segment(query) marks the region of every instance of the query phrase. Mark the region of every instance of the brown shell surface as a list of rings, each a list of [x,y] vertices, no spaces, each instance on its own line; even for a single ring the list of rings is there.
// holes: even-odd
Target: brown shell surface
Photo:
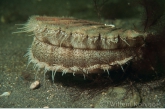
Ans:
[[[70,18],[51,17],[41,16],[32,16],[26,24],[25,28],[27,32],[33,32],[34,36],[34,39],[30,49],[29,49],[27,54],[29,57],[29,63],[31,62],[35,64],[39,69],[44,68],[47,72],[47,70],[51,70],[53,72],[57,72],[55,71],[66,73],[80,73],[84,74],[93,73],[97,73],[101,70],[107,71],[117,66],[121,66],[133,59],[142,55],[141,48],[147,35],[146,33],[141,33],[134,30],[127,30],[115,28],[112,28],[103,24],[95,22]]]

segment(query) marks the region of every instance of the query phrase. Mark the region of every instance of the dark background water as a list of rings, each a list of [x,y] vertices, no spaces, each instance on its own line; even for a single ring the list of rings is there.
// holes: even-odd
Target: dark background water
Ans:
[[[57,16],[74,17],[84,19],[100,20],[98,16],[102,18],[109,19],[113,19],[132,18],[139,17],[141,13],[142,9],[139,6],[137,0],[1,0],[0,3],[0,11],[1,23],[8,23],[21,21],[25,21],[30,17],[28,16],[37,15]]]
[[[139,5],[138,0],[96,0],[97,3],[95,5],[94,0],[0,0],[0,95],[4,92],[11,92],[10,97],[0,97],[0,107],[42,107],[46,106],[53,107],[93,107],[97,106],[104,107],[112,107],[108,105],[106,99],[112,102],[115,102],[119,96],[115,97],[108,92],[115,86],[111,86],[104,88],[102,84],[98,84],[102,88],[98,88],[92,85],[87,84],[88,82],[83,79],[81,79],[77,76],[68,75],[61,76],[60,72],[55,79],[55,84],[52,83],[50,78],[46,78],[46,88],[43,87],[43,74],[40,72],[38,76],[41,83],[41,87],[36,90],[30,90],[29,87],[32,82],[34,82],[34,74],[33,65],[30,65],[28,69],[26,69],[27,62],[27,58],[23,57],[27,52],[27,48],[32,44],[33,37],[28,37],[28,34],[25,33],[21,34],[12,34],[12,32],[17,31],[17,26],[14,24],[24,23],[28,20],[30,16],[35,15],[57,16],[74,17],[76,18],[92,20],[104,22],[107,20],[118,20],[118,25],[124,25],[125,28],[135,23],[139,23],[135,21],[141,21],[144,13],[143,8]],[[164,107],[165,98],[165,79],[162,78],[157,81],[152,81],[145,83],[138,83],[135,88],[133,85],[134,81],[127,81],[127,86],[119,85],[115,85],[119,90],[115,93],[119,93],[121,90],[128,89],[130,92],[124,94],[129,96],[128,97],[130,101],[134,100],[131,95],[135,95],[138,99],[139,95],[142,99],[141,103],[152,104],[156,103],[159,105],[144,105],[138,107]],[[165,3],[165,0],[158,0],[162,3]],[[129,89],[135,89],[134,93],[130,93],[132,90]],[[132,19],[133,23],[128,23]],[[81,81],[82,84],[77,83]],[[105,99],[104,101],[104,97],[108,97]],[[95,87],[95,89],[90,88]]]

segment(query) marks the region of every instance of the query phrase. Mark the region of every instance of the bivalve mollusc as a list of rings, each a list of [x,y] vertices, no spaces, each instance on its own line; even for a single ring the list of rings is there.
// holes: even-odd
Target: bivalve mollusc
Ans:
[[[130,61],[136,61],[136,57],[140,57],[144,54],[141,49],[143,47],[145,38],[147,37],[147,33],[139,32],[134,30],[130,30],[107,26],[104,24],[96,22],[84,20],[81,20],[73,18],[58,17],[36,16],[32,16],[24,26],[22,32],[32,32],[34,37],[31,47],[28,50],[27,57],[28,55],[28,63],[33,63],[35,68],[39,70],[44,68],[45,73],[48,71],[52,71],[52,77],[53,79],[56,72],[62,72],[62,74],[70,73],[77,74],[100,73],[103,71],[107,71],[109,74],[109,70],[117,67],[121,68],[125,64]]]

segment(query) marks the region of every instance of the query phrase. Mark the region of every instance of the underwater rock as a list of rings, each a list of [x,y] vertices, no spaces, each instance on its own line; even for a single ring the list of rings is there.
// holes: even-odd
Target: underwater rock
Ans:
[[[135,107],[139,104],[141,100],[139,94],[139,93],[134,90],[133,89],[133,94],[130,90],[127,94],[127,90],[125,88],[119,87],[110,87],[105,94],[103,94],[95,105],[95,108],[121,108],[128,107],[126,108],[131,107]]]

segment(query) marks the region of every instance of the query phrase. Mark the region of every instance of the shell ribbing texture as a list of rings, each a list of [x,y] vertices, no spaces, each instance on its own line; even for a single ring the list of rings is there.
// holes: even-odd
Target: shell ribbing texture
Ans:
[[[136,31],[132,30],[127,30],[112,28],[106,26],[100,23],[82,20],[75,20],[71,18],[63,18],[63,19],[51,17],[36,17],[35,15],[35,20],[32,16],[28,23],[28,28],[32,29],[29,31],[33,31],[35,35],[40,41],[44,41],[53,45],[60,46],[68,47],[69,48],[88,49],[115,49],[131,47],[138,47],[144,44],[144,40],[146,36],[146,34],[144,33],[140,33]]]
[[[143,53],[138,49],[141,48],[147,35],[146,33],[142,33],[132,30],[127,30],[108,27],[103,24],[95,22],[70,18],[46,17],[32,16],[29,20],[25,27],[28,32],[33,32],[35,36],[32,44],[31,51],[29,51],[29,57],[32,62],[37,64],[39,68],[44,68],[51,70],[55,70],[69,72],[82,72],[87,71],[92,72],[97,69],[107,70],[112,68],[112,66],[118,65],[122,65],[126,63],[138,55],[140,55]]]

